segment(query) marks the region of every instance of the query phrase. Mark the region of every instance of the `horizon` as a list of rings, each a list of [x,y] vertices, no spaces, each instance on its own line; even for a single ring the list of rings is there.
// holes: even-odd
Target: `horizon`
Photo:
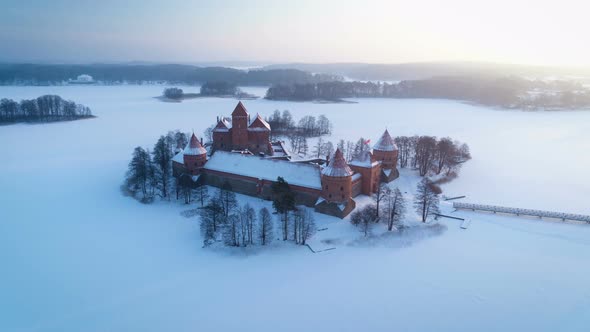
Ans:
[[[198,63],[254,63],[277,64],[303,63],[310,64],[343,63],[386,64],[465,62],[548,67],[590,67],[590,47],[580,41],[579,34],[585,29],[583,4],[568,0],[558,4],[528,0],[513,3],[504,0],[490,4],[474,4],[465,0],[454,0],[441,4],[434,1],[423,0],[411,3],[370,0],[362,6],[346,1],[327,0],[320,3],[305,0],[296,4],[260,0],[246,4],[232,0],[215,3],[172,1],[163,6],[156,2],[131,1],[121,6],[112,1],[91,4],[91,11],[85,3],[63,0],[49,4],[37,1],[26,4],[8,0],[0,14],[0,38],[7,48],[0,56],[1,63],[64,63],[68,64],[144,62],[193,64]]]

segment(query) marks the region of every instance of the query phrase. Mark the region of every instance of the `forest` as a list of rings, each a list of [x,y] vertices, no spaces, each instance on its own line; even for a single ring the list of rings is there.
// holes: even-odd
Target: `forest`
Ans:
[[[67,84],[68,79],[73,79],[82,74],[89,75],[100,84],[151,84],[155,83],[184,84],[192,85],[201,84],[208,81],[213,82],[225,81],[236,85],[267,86],[275,84],[314,83],[325,81],[341,80],[340,76],[327,74],[312,74],[308,72],[292,69],[252,70],[244,70],[222,67],[201,67],[189,65],[170,64],[154,65],[124,64],[83,64],[79,65],[67,64],[0,64],[0,85],[54,85]]]
[[[315,101],[313,100],[340,101],[344,98],[421,98],[458,100],[476,103],[484,105],[511,108],[538,109],[577,109],[590,107],[590,90],[580,83],[572,81],[550,81],[528,80],[516,77],[491,78],[487,77],[439,77],[430,79],[416,80],[405,80],[398,83],[364,82],[346,82],[340,81],[297,84],[279,84],[271,86],[267,91],[266,98],[272,100]]]
[[[34,99],[17,101],[5,98],[0,100],[0,123],[33,122],[43,122],[66,121],[93,117],[90,108],[72,101],[66,100],[56,95],[45,95]]]

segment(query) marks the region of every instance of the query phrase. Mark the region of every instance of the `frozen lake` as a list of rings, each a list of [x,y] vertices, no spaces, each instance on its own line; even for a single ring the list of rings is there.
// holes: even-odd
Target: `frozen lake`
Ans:
[[[97,119],[39,125],[20,124],[0,127],[0,295],[0,331],[228,331],[241,329],[266,331],[309,330],[495,331],[499,330],[584,331],[590,322],[590,287],[587,282],[590,235],[588,227],[480,216],[465,234],[450,227],[446,234],[397,251],[385,248],[346,248],[327,255],[311,255],[298,249],[234,257],[202,250],[196,223],[179,215],[182,207],[161,203],[145,206],[121,195],[119,189],[134,146],[152,147],[159,136],[175,128],[200,134],[220,115],[229,115],[237,102],[233,99],[205,98],[167,104],[152,97],[162,94],[163,86],[66,86],[62,87],[0,87],[0,98],[25,99],[53,93],[90,107]],[[451,137],[470,144],[473,159],[465,164],[458,179],[443,187],[446,195],[467,195],[469,202],[588,214],[590,191],[590,112],[526,112],[498,110],[441,100],[363,99],[354,104],[319,104],[269,101],[261,99],[243,102],[249,111],[267,116],[276,109],[289,109],[295,117],[325,114],[335,126],[331,140],[369,138],[375,141],[387,127],[393,136],[421,134]],[[263,88],[245,88],[247,92],[264,95]],[[186,93],[197,91],[196,87],[183,87]],[[300,322],[293,319],[293,311],[298,310]]]

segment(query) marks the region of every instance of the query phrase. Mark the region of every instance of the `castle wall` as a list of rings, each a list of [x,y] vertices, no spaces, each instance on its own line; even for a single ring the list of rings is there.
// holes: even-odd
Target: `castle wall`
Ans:
[[[354,171],[361,174],[362,177],[361,191],[362,194],[370,196],[371,194],[376,192],[381,178],[381,168],[379,164],[378,164],[373,167],[369,168],[370,167],[364,167],[352,165],[348,166]]]
[[[268,200],[272,200],[272,190],[271,188],[273,181],[263,180],[255,178],[211,170],[204,170],[203,175],[203,184],[221,188],[227,181],[231,186],[233,191],[238,193],[262,198]],[[290,185],[290,187],[295,193],[296,204],[313,207],[315,203],[320,195],[320,190],[297,186],[295,185]]]
[[[345,202],[352,197],[352,182],[350,176],[344,177],[336,177],[321,175],[322,191],[322,197],[330,202]]]
[[[361,194],[362,186],[362,175],[360,178],[359,176],[356,180],[352,181],[352,195],[350,196],[354,197],[359,196],[357,195]]]
[[[216,150],[231,150],[232,142],[231,137],[232,139],[230,132],[228,131],[222,132],[218,132],[214,131],[213,134],[213,148]]]
[[[202,154],[204,155],[185,155],[183,156],[184,160],[184,166],[187,172],[191,174],[192,175],[196,175],[200,174],[201,170],[201,169],[205,164],[207,160],[207,158],[206,154]]]
[[[269,144],[270,140],[269,137],[270,133],[267,131],[248,131],[248,149],[256,154],[262,152],[269,155],[272,153],[269,149]]]
[[[384,169],[392,169],[397,167],[398,156],[398,152],[397,150],[391,151],[387,151],[373,150],[373,156],[375,160],[380,161],[382,162],[380,166]]]

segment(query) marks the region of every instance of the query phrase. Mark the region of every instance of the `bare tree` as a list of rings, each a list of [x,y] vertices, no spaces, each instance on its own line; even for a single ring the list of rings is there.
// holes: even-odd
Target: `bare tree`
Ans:
[[[368,205],[352,213],[351,218],[351,223],[356,226],[359,227],[364,234],[365,237],[367,237],[370,231],[371,227],[375,224],[378,219],[377,214],[377,210],[375,205]]]
[[[259,211],[258,222],[258,233],[261,245],[265,245],[271,243],[273,239],[273,226],[271,214],[267,208],[263,208]]]
[[[245,217],[246,227],[246,243],[252,245],[254,244],[254,228],[256,221],[256,214],[254,209],[248,204],[247,203],[244,207],[243,212]]]
[[[418,140],[416,145],[415,152],[415,157],[416,161],[419,171],[420,176],[425,176],[432,167],[436,154],[436,148],[437,142],[435,137],[427,136],[421,136]]]
[[[320,137],[314,147],[313,154],[318,158],[325,154],[324,147],[324,142],[322,138]]]
[[[220,201],[224,210],[224,214],[227,218],[231,214],[232,210],[237,207],[237,202],[235,194],[232,190],[231,185],[226,181],[219,190],[218,195]]]
[[[209,197],[208,190],[207,186],[203,185],[201,185],[194,190],[197,198],[196,198],[200,203],[201,207],[203,207],[205,202],[207,201]]]
[[[397,187],[393,190],[387,187],[384,197],[384,202],[382,210],[383,214],[388,226],[388,231],[392,231],[395,225],[399,225],[405,213],[405,201],[401,192]]]
[[[380,182],[377,189],[376,194],[372,195],[372,199],[374,200],[376,207],[376,222],[380,221],[379,220],[380,203],[385,199],[386,194],[389,189],[386,183],[382,182]]]
[[[418,185],[416,194],[414,200],[414,207],[417,213],[421,216],[421,220],[426,223],[428,216],[432,214],[439,213],[439,199],[437,195],[432,188],[432,182],[425,177]]]

